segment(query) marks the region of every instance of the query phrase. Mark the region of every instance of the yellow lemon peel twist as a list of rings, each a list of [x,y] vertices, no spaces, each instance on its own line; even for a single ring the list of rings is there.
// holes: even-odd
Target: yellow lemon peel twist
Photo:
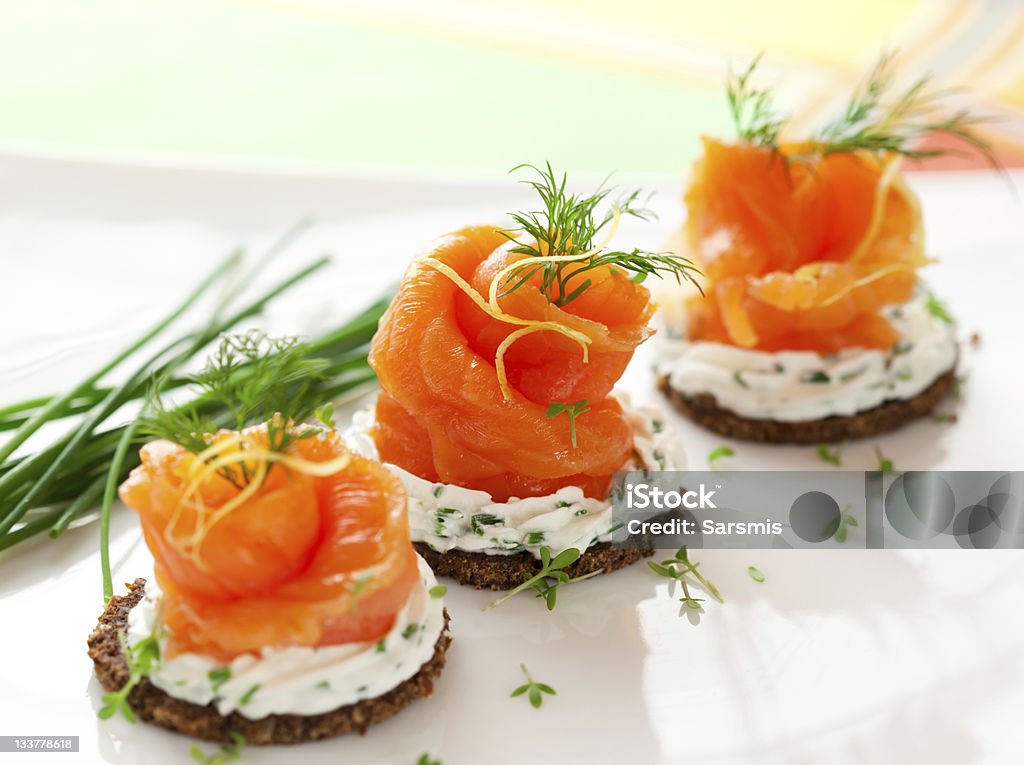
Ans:
[[[562,334],[580,345],[584,363],[589,363],[589,346],[592,340],[588,335],[559,322],[524,319],[505,312],[500,306],[498,290],[512,272],[532,264],[583,261],[601,252],[613,238],[619,226],[621,215],[618,205],[612,205],[613,220],[607,235],[601,244],[582,253],[572,255],[527,257],[510,264],[499,271],[491,281],[488,297],[486,301],[461,275],[445,263],[428,256],[419,259],[419,263],[435,269],[448,278],[485,313],[495,320],[517,325],[521,328],[510,333],[499,345],[496,351],[495,366],[499,387],[505,402],[511,399],[512,391],[508,381],[504,358],[510,346],[523,337],[537,332],[550,331]]]
[[[214,526],[247,501],[262,487],[271,465],[276,463],[296,472],[315,477],[326,477],[342,471],[351,462],[351,453],[347,452],[331,460],[319,463],[261,447],[241,449],[231,454],[222,454],[227,450],[245,443],[248,437],[243,432],[218,440],[207,449],[195,456],[189,468],[190,480],[164,530],[164,538],[193,562],[200,570],[208,570],[201,557],[202,541]],[[256,461],[255,471],[246,486],[211,514],[198,489],[224,466]],[[196,513],[196,523],[191,535],[183,539],[175,536],[174,532],[186,507],[191,507]]]

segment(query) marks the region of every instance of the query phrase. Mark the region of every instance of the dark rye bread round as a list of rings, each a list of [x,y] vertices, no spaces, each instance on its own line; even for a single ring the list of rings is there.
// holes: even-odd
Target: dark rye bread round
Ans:
[[[435,681],[442,671],[451,639],[448,633],[449,614],[445,611],[445,624],[430,660],[413,676],[381,696],[341,707],[332,711],[315,715],[274,714],[255,721],[237,713],[222,716],[213,704],[201,706],[171,697],[144,677],[129,695],[128,702],[139,719],[196,738],[231,744],[231,732],[242,734],[248,745],[293,744],[327,738],[355,732],[362,734],[372,725],[387,719],[415,700],[432,695]],[[88,641],[88,653],[94,662],[96,675],[101,685],[108,691],[120,690],[128,679],[128,668],[119,642],[118,631],[126,628],[129,611],[141,600],[146,580],[140,578],[128,585],[129,593],[124,596],[115,596],[108,603]]]
[[[533,555],[525,551],[510,555],[491,555],[454,550],[442,553],[432,549],[424,543],[413,543],[418,553],[425,559],[436,575],[451,577],[461,584],[472,586],[477,589],[508,590],[521,584],[540,570],[541,564]],[[622,544],[600,543],[587,549],[578,560],[564,570],[572,577],[582,576],[597,571],[607,573],[627,566],[653,554],[654,550],[650,540],[637,536]]]
[[[657,385],[679,411],[697,423],[713,431],[732,438],[768,443],[817,444],[864,438],[894,430],[915,419],[928,415],[955,385],[955,365],[917,396],[907,400],[889,400],[871,409],[849,416],[834,416],[812,421],[787,422],[764,419],[747,419],[718,406],[713,394],[685,395],[671,386],[667,376],[658,374]]]

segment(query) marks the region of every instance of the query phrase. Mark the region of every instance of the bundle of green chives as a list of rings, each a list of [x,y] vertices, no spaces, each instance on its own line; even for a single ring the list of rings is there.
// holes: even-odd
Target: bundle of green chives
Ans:
[[[57,539],[71,524],[99,506],[105,595],[109,596],[111,588],[108,552],[109,519],[117,486],[138,462],[138,439],[134,422],[110,426],[107,421],[126,403],[143,398],[155,385],[158,392],[186,384],[178,371],[224,333],[263,310],[267,304],[328,264],[327,257],[316,260],[239,309],[234,304],[268,260],[280,253],[299,231],[298,227],[283,238],[230,289],[203,326],[171,339],[131,369],[120,385],[102,385],[104,379],[158,339],[216,285],[240,266],[241,254],[235,252],[222,262],[167,316],[111,360],[64,393],[0,407],[0,431],[14,432],[0,447],[0,551],[45,531]],[[372,382],[374,375],[367,363],[368,345],[388,301],[383,298],[343,325],[310,342],[311,354],[328,362],[325,377],[316,383],[325,402]],[[49,446],[27,455],[17,455],[19,448],[45,424],[77,415],[82,416]],[[217,403],[196,394],[178,406],[207,414],[215,422],[225,414]]]

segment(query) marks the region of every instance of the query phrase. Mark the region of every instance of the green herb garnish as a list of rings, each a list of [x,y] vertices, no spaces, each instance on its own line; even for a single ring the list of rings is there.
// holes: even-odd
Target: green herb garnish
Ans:
[[[724,445],[720,445],[711,451],[708,456],[707,459],[709,466],[714,469],[715,462],[721,458],[735,456],[735,452],[731,447]]]
[[[841,454],[839,448],[832,450],[825,444],[820,444],[817,448],[817,455],[821,460],[829,463],[837,467],[841,466]]]
[[[714,599],[721,603],[725,602],[716,586],[699,572],[700,563],[692,563],[689,559],[686,547],[681,547],[676,553],[674,558],[657,563],[648,561],[649,568],[657,574],[680,584],[684,595],[680,600],[686,607],[692,610],[699,610],[705,599],[693,597],[690,592],[686,576],[691,574]]]
[[[538,598],[543,598],[549,611],[555,609],[557,589],[564,585],[588,579],[599,574],[601,570],[594,571],[577,577],[571,577],[564,569],[570,566],[578,560],[581,554],[577,548],[567,548],[552,559],[550,547],[540,547],[541,568],[538,573],[528,578],[521,584],[485,606],[484,610],[490,610],[529,588],[535,590]]]
[[[745,389],[749,389],[749,385],[745,379],[740,371],[735,371],[733,374],[733,379],[736,384]]]
[[[884,456],[879,446],[875,446],[874,451],[879,462],[878,470],[884,473],[894,472],[894,468],[893,461]]]
[[[232,675],[231,666],[225,665],[209,671],[207,677],[211,684],[211,689],[214,694],[218,692],[221,686],[230,679]]]
[[[445,585],[441,584],[437,584],[429,589],[428,593],[432,599],[439,599],[443,598],[446,594],[448,589]]]
[[[822,371],[819,370],[802,377],[801,382],[813,384],[827,384],[831,382],[831,379],[829,375]]]
[[[254,330],[243,334],[225,336],[202,370],[187,380],[197,386],[205,399],[219,404],[230,413],[232,428],[240,431],[254,422],[266,422],[268,433],[268,451],[285,452],[295,439],[314,435],[317,431],[310,427],[298,428],[295,424],[311,417],[320,407],[322,395],[317,384],[324,379],[329,362],[312,354],[312,346],[292,337],[271,338],[262,332]],[[217,429],[212,420],[198,409],[166,408],[160,396],[161,385],[154,385],[147,401],[147,409],[139,428],[147,436],[169,440],[194,453],[200,453],[210,446],[208,435]],[[244,488],[252,478],[250,466],[244,461],[234,466],[223,466],[217,471],[238,488]]]
[[[424,752],[417,761],[416,765],[442,765],[441,761],[439,760],[432,759],[428,753]]]
[[[239,706],[246,706],[251,700],[255,694],[261,686],[260,684],[255,684],[247,690],[239,700]]]
[[[128,702],[128,696],[143,678],[151,674],[160,660],[160,644],[163,634],[158,613],[152,632],[133,646],[128,646],[124,629],[118,629],[118,640],[129,671],[129,678],[119,690],[104,693],[101,698],[102,705],[98,713],[99,719],[109,719],[119,712],[131,723],[136,723],[137,717]]]
[[[546,534],[542,531],[529,531],[524,540],[524,544],[533,546],[540,545],[544,541]]]
[[[486,532],[485,527],[504,524],[504,518],[493,514],[482,513],[471,516],[470,521],[471,528],[478,536],[484,536]]]
[[[951,91],[930,89],[931,75],[921,77],[900,93],[892,95],[895,54],[883,53],[875,67],[863,83],[857,87],[840,115],[808,138],[809,154],[788,158],[805,159],[810,155],[825,156],[856,151],[889,152],[915,159],[928,159],[947,153],[946,148],[926,149],[916,148],[921,138],[934,133],[944,134],[959,140],[985,157],[994,167],[998,167],[990,145],[973,131],[976,126],[989,120],[962,110],[951,112],[942,108],[941,101]],[[789,121],[775,110],[770,91],[753,87],[750,80],[761,59],[759,54],[743,73],[727,78],[727,96],[737,135],[743,140],[761,147],[777,150],[781,147],[781,134]]]
[[[334,402],[329,402],[319,407],[314,410],[313,415],[323,426],[332,430],[337,426],[334,418]]]
[[[526,678],[527,682],[513,690],[509,697],[514,698],[526,694],[531,706],[535,708],[541,708],[543,701],[543,694],[554,695],[558,693],[550,686],[546,684],[537,682],[533,680],[524,664],[520,664],[520,668]]]
[[[539,179],[523,181],[538,193],[544,208],[539,211],[510,213],[518,226],[516,234],[500,232],[515,244],[511,252],[533,257],[558,257],[567,259],[555,262],[528,263],[511,271],[500,287],[502,296],[515,291],[539,273],[541,277],[540,290],[555,306],[563,307],[578,297],[593,284],[588,277],[579,283],[579,277],[595,269],[611,267],[632,274],[632,281],[641,282],[649,276],[673,275],[680,284],[684,278],[699,287],[693,275],[698,272],[692,261],[680,256],[634,249],[630,252],[594,250],[597,238],[615,219],[614,209],[621,215],[650,220],[655,216],[642,204],[638,204],[639,191],[619,196],[610,210],[599,216],[596,211],[615,189],[601,185],[595,193],[585,196],[568,193],[565,173],[559,178],[547,162],[544,169],[528,164],[516,166],[511,172],[527,169],[534,171]],[[569,287],[572,279],[578,280],[575,287]]]
[[[199,765],[223,765],[239,760],[247,740],[239,733],[230,731],[229,735],[232,740],[232,744],[221,744],[219,750],[209,755],[204,754],[198,745],[193,745],[190,750],[191,757]]]
[[[590,410],[587,400],[580,400],[572,404],[563,404],[555,402],[551,403],[546,413],[547,417],[552,418],[564,413],[568,416],[569,420],[570,441],[574,450],[577,446],[576,418]]]
[[[770,90],[752,88],[751,79],[764,54],[760,52],[741,74],[730,73],[727,79],[727,97],[731,113],[738,137],[743,140],[759,146],[774,147],[778,144],[780,133],[788,120],[777,113],[774,107]]]
[[[947,324],[953,324],[954,320],[944,303],[937,298],[934,293],[929,292],[927,297],[925,306],[929,313],[943,322]]]
[[[762,571],[756,567],[750,564],[747,569],[748,574],[755,582],[762,583],[764,582],[766,577]]]
[[[354,614],[358,612],[360,599],[363,591],[373,578],[372,574],[366,574],[354,582],[347,583],[346,588],[351,596],[352,600],[350,606],[350,612]]]
[[[859,525],[858,521],[853,515],[848,512],[851,507],[848,506],[841,511],[838,526],[832,537],[837,543],[844,543],[848,535],[848,527],[855,527]]]

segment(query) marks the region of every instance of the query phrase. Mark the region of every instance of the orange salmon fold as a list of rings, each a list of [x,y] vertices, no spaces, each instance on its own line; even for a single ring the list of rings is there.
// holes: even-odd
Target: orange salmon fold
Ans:
[[[161,618],[169,633],[168,656],[191,650],[227,661],[243,653],[258,653],[263,647],[317,646],[378,640],[389,631],[418,578],[416,557],[409,538],[406,495],[400,482],[382,465],[355,455],[338,474],[316,478],[273,463],[258,490],[221,520],[208,528],[198,548],[185,545],[196,529],[201,512],[213,513],[240,492],[234,484],[217,474],[207,477],[191,497],[185,495],[194,477],[195,454],[167,441],[157,440],[141,449],[142,461],[120,488],[121,499],[139,515],[146,543],[154,557],[156,579],[163,592]],[[288,453],[311,462],[325,462],[347,453],[338,436],[295,439]],[[265,425],[243,430],[249,445],[258,448],[268,443]],[[218,439],[236,435],[230,431],[220,431]]]
[[[617,400],[608,396],[637,348],[653,331],[646,325],[653,311],[648,290],[617,269],[603,268],[586,272],[592,286],[562,308],[555,305],[540,290],[540,275],[498,300],[503,312],[523,319],[555,321],[590,337],[589,362],[585,364],[580,344],[551,330],[527,335],[509,347],[504,359],[512,398],[506,402],[499,387],[495,359],[498,347],[518,326],[489,316],[442,272],[414,260],[372,343],[369,359],[381,382],[374,436],[383,461],[393,463],[425,479],[487,491],[497,500],[549,494],[566,485],[581,486],[589,496],[606,497],[612,474],[623,466],[633,451],[633,433]],[[491,282],[502,269],[525,256],[511,252],[507,239],[492,227],[480,226],[459,230],[442,238],[424,254],[453,268],[486,302]],[[577,447],[572,448],[567,415],[546,416],[551,402],[570,404],[585,399],[591,409],[576,419]],[[571,277],[570,290],[583,278]]]
[[[687,307],[687,337],[767,351],[806,350],[829,353],[852,347],[889,349],[899,337],[881,313],[883,306],[908,302],[917,279],[916,269],[925,264],[922,219],[917,199],[898,173],[898,157],[861,152],[819,155],[809,145],[791,144],[774,151],[741,142],[731,144],[704,137],[704,155],[695,164],[692,182],[684,198],[689,212],[685,234],[694,258],[703,265],[706,298],[692,298]]]

